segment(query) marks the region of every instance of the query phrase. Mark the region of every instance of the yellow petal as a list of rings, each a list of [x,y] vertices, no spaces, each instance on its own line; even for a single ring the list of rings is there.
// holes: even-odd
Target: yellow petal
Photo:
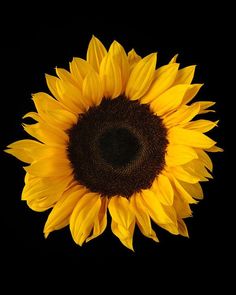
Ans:
[[[205,150],[208,152],[221,152],[225,151],[221,148],[216,146],[214,146],[208,149]]]
[[[174,192],[171,184],[167,176],[163,175],[164,174],[159,174],[156,180],[154,180],[153,184],[151,189],[154,191],[158,198],[160,202],[164,205],[171,206],[173,203],[174,196]]]
[[[132,49],[132,50],[128,52],[128,60],[130,67],[130,69],[134,69],[132,68],[142,59],[141,56],[140,56],[136,53],[134,49]]]
[[[135,220],[132,222],[128,229],[126,229],[121,225],[117,223],[112,219],[111,225],[111,229],[114,235],[116,235],[124,246],[133,251],[134,251],[133,246],[133,236],[135,225]]]
[[[122,92],[124,92],[129,76],[130,72],[128,59],[125,51],[123,47],[116,41],[114,41],[111,45],[109,51],[109,52],[111,55],[116,57],[120,70],[121,74],[122,84]]]
[[[143,190],[141,194],[141,196],[145,205],[147,209],[148,214],[149,214],[156,224],[160,225],[160,226],[164,224],[172,224],[173,222],[170,217],[169,217],[165,211],[163,206],[160,202],[157,196],[150,190]]]
[[[71,74],[71,73],[66,70],[65,69],[56,67],[55,69],[56,71],[57,76],[65,83],[69,83],[75,86],[76,87],[77,87],[81,88],[81,84],[77,83],[76,81]]]
[[[174,84],[191,84],[191,83],[193,79],[196,66],[197,65],[192,65],[194,66],[190,66],[180,69],[177,74],[176,77]]]
[[[179,234],[185,237],[189,237],[189,236],[186,224],[185,223],[182,219],[178,219],[178,226]]]
[[[200,89],[203,85],[204,84],[191,84],[186,92],[183,99],[182,104],[187,104],[189,102],[196,96]]]
[[[201,187],[200,183],[198,183],[192,184],[180,181],[179,182],[180,184],[185,190],[186,191],[194,198],[199,199],[203,199],[204,195],[203,196],[203,191]]]
[[[147,56],[138,62],[134,67],[131,73],[127,84],[126,91],[125,93],[128,98],[132,100],[136,100],[143,96],[148,90],[153,80],[155,69],[157,57],[157,55],[158,54],[154,53]]]
[[[44,227],[44,233],[46,238],[49,234],[49,233],[55,230],[58,230],[68,225],[71,214],[73,211],[76,205],[81,198],[86,192],[85,188],[83,189],[82,190],[80,186],[73,186],[73,187],[69,189],[65,192],[63,194],[50,213]]]
[[[131,209],[129,201],[126,198],[122,197],[112,197],[109,202],[108,206],[110,214],[112,218],[112,230],[115,235],[119,238],[121,242],[129,248],[133,250],[132,244],[133,232],[134,228],[133,224],[135,223],[135,216],[132,210]]]
[[[102,83],[104,90],[104,96],[108,98],[113,98],[117,97],[121,94],[122,90],[122,85],[121,72],[117,58],[108,53],[103,59],[100,66],[100,75]]]
[[[83,79],[84,79],[81,74],[80,71],[83,66],[84,65],[81,66],[81,62],[78,62],[78,58],[73,58],[72,63],[71,61],[69,65],[70,67],[70,71],[73,78],[81,89],[83,84]],[[83,65],[84,64],[83,62],[82,62]]]
[[[56,77],[51,75],[46,74],[45,76],[47,84],[48,87],[51,93],[54,97],[55,98],[59,101],[61,101],[61,98],[57,90],[56,83],[57,85],[57,81],[59,81],[59,78]]]
[[[174,113],[168,114],[164,117],[163,122],[167,128],[178,125],[182,125],[190,121],[191,120],[199,113],[200,109],[199,105],[195,105],[187,106],[184,105],[175,111]]]
[[[32,163],[30,166],[24,167],[25,171],[26,171],[31,174],[39,177],[43,177],[62,176],[66,176],[72,174],[72,169],[70,165],[70,163],[68,159],[64,158],[59,154],[52,157],[44,158]]]
[[[93,67],[94,69],[98,74],[100,66],[102,60],[105,56],[107,54],[107,50],[106,49],[100,40],[94,36],[92,36],[92,37],[89,44],[87,52],[87,60]]]
[[[21,199],[24,200],[29,200],[40,199],[44,197],[47,197],[60,194],[61,195],[70,184],[73,180],[73,176],[68,176],[52,177],[44,178],[36,177],[34,176],[29,179],[25,185],[23,189]],[[32,176],[31,174],[27,173],[28,175]]]
[[[197,153],[199,160],[202,161],[202,162],[206,168],[210,170],[212,173],[213,168],[213,164],[210,158],[206,152],[201,149],[195,149]]]
[[[86,243],[87,242],[95,238],[103,233],[107,225],[107,210],[108,200],[106,197],[102,197],[101,200],[101,207],[97,216],[97,217],[94,222],[93,234],[88,238],[86,239]]]
[[[166,164],[171,167],[174,166],[182,165],[193,160],[198,158],[197,152],[192,148],[187,146],[181,145],[168,144],[167,151],[165,157]]]
[[[7,146],[9,149],[4,151],[14,156],[20,160],[27,163],[31,163],[34,159],[34,150],[37,149],[42,148],[43,145],[40,143],[36,141],[32,140],[19,140],[21,141],[17,141]]]
[[[175,192],[176,198],[180,198],[185,202],[189,204],[196,204],[197,202],[197,201],[193,199],[193,195],[192,197],[189,192],[184,189],[184,188],[177,179],[173,177],[172,179],[173,183],[173,184],[175,187]]]
[[[201,181],[208,181],[207,177],[208,178],[213,178],[212,176],[205,167],[203,162],[201,160],[197,159],[194,160],[182,166],[185,171],[199,179]]]
[[[42,122],[43,120],[39,114],[35,112],[30,112],[26,113],[22,118],[24,119],[27,118],[31,118],[37,122]]]
[[[188,202],[183,198],[179,192],[179,191],[176,190],[175,195],[174,203],[173,205],[175,209],[178,219],[181,218],[191,217],[192,216],[192,212]]]
[[[173,176],[179,180],[181,180],[190,183],[196,183],[200,181],[201,177],[196,176],[195,173],[193,175],[187,171],[186,170],[183,166],[174,166],[176,167],[171,167],[168,169],[173,175]]]
[[[205,148],[203,149],[211,148],[216,142],[211,139],[207,136],[203,134],[200,132],[193,130],[189,130],[182,128],[178,127],[174,127],[169,130],[168,137],[168,139],[171,144],[175,144],[186,145],[198,148]]]
[[[49,145],[54,146],[65,146],[68,142],[69,139],[67,134],[63,131],[52,127],[47,124],[46,124],[42,122],[31,125],[23,124],[23,127],[26,132],[40,141]]]
[[[176,63],[178,56],[178,54],[177,54],[170,60],[169,64],[171,64]]]
[[[206,110],[210,107],[216,104],[214,103],[216,102],[208,101],[197,101],[199,102],[195,102],[194,105],[199,105],[200,107],[199,115],[200,114],[204,114],[210,112],[214,112],[214,110]]]
[[[130,202],[131,209],[132,209],[136,217],[137,224],[139,228],[143,235],[147,237],[152,239],[157,242],[159,241],[155,233],[152,228],[151,223],[150,217],[140,196],[140,194],[136,194],[131,197]]]
[[[141,99],[141,103],[149,103],[155,99],[165,91],[172,86],[173,82],[175,81],[176,75],[178,71],[179,64],[173,63],[175,64],[171,64],[167,65],[161,67],[156,70],[154,80],[150,87],[148,91]]]
[[[214,122],[207,120],[202,119],[198,120],[186,123],[185,125],[184,123],[184,128],[191,130],[195,130],[203,133],[207,132],[217,126],[218,121]]]
[[[159,96],[159,97],[150,103],[150,109],[156,114],[160,116],[161,116],[169,112],[174,110],[180,105],[187,90],[189,86],[190,85],[184,84],[182,85],[177,85],[170,88]]]
[[[82,246],[83,242],[87,239],[90,234],[101,207],[101,199],[98,193],[87,193],[79,200],[75,208],[74,209],[70,218],[70,228],[72,236],[75,242],[81,246]]]
[[[102,85],[101,80],[97,72],[93,71],[91,71],[85,78],[83,82],[83,97],[88,101],[89,101],[90,106],[96,106],[100,104],[103,97],[103,89]]]

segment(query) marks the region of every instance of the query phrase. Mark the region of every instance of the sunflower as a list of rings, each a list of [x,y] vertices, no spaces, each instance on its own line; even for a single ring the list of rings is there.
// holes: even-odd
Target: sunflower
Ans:
[[[214,102],[204,101],[191,102],[203,84],[191,84],[194,76],[195,66],[190,66],[180,69],[175,57],[166,65],[156,68],[157,54],[153,53],[141,58],[133,49],[127,54],[122,46],[116,41],[112,43],[108,51],[98,39],[93,36],[88,47],[86,59],[74,58],[70,64],[70,71],[60,68],[56,68],[57,77],[46,74],[46,79],[51,95],[41,92],[33,94],[32,98],[37,111],[28,113],[23,118],[33,118],[35,124],[23,124],[23,129],[35,139],[24,139],[10,144],[6,151],[29,165],[23,168],[26,172],[22,198],[34,211],[44,211],[52,208],[44,228],[45,238],[53,231],[69,226],[74,241],[80,245],[102,234],[107,225],[107,211],[111,217],[111,230],[127,248],[133,249],[133,235],[136,224],[143,235],[158,242],[157,236],[152,227],[152,221],[174,235],[188,236],[187,228],[183,219],[191,216],[190,204],[194,204],[204,196],[199,182],[211,179],[212,163],[208,153],[223,151],[204,133],[216,127],[218,123],[203,119],[191,120],[197,115],[207,113]]]

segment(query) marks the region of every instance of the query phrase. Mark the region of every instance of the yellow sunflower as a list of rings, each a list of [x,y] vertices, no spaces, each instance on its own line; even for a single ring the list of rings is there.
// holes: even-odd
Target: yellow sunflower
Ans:
[[[207,113],[214,102],[208,101],[191,102],[203,84],[191,84],[196,66],[191,66],[180,69],[175,57],[166,65],[156,68],[157,53],[153,53],[141,58],[133,49],[127,54],[122,46],[116,41],[112,43],[108,51],[96,37],[92,37],[88,47],[86,60],[75,57],[70,64],[70,71],[60,68],[56,68],[57,77],[46,75],[46,79],[51,95],[41,92],[34,94],[32,98],[37,111],[26,114],[23,118],[29,117],[35,120],[34,125],[23,124],[24,130],[36,140],[26,139],[11,143],[6,151],[29,165],[24,168],[26,172],[22,200],[27,201],[28,206],[35,211],[44,211],[52,208],[44,228],[45,238],[54,230],[58,230],[69,225],[72,236],[75,242],[80,245],[100,235],[107,227],[107,210],[111,217],[111,230],[127,248],[133,249],[132,242],[136,224],[143,235],[158,242],[156,234],[152,228],[151,220],[172,234],[189,236],[183,219],[191,215],[190,204],[194,204],[204,196],[199,181],[206,181],[211,177],[212,163],[207,153],[221,151],[213,140],[204,134],[216,126],[217,122],[201,119],[191,121],[196,115]]]

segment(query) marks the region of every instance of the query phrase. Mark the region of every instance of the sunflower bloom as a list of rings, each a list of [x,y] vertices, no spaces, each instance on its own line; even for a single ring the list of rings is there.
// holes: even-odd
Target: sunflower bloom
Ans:
[[[58,230],[69,225],[72,237],[77,244],[81,245],[100,235],[106,229],[108,211],[111,217],[111,230],[126,247],[133,250],[133,236],[136,225],[143,235],[158,242],[157,236],[152,227],[152,222],[175,235],[188,236],[187,228],[183,219],[191,216],[190,204],[194,204],[203,198],[200,182],[212,178],[212,163],[208,153],[223,151],[205,133],[217,126],[217,122],[201,119],[194,119],[197,115],[207,113],[214,102],[208,101],[191,102],[203,84],[192,84],[195,66],[191,66],[180,69],[175,57],[166,65],[156,68],[157,54],[153,53],[142,58],[133,49],[127,54],[122,46],[116,41],[112,43],[108,51],[98,39],[93,36],[88,47],[86,60],[75,57],[70,64],[70,71],[60,68],[56,68],[57,77],[46,74],[46,79],[51,95],[41,92],[34,94],[32,98],[37,111],[24,115],[35,120],[34,124],[23,124],[24,129],[33,139],[24,139],[10,144],[6,151],[29,165],[24,167],[26,174],[22,198],[32,210],[41,211],[52,209],[45,224],[44,233],[46,238],[52,231]]]

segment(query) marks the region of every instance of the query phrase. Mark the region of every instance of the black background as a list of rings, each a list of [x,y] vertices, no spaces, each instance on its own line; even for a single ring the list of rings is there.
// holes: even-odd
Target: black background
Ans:
[[[217,5],[209,8],[200,3],[189,6],[169,5],[165,7],[133,4],[133,9],[127,11],[125,6],[110,3],[108,12],[89,7],[85,9],[73,7],[60,13],[49,11],[47,7],[35,7],[20,13],[17,7],[4,11],[6,16],[1,25],[1,130],[0,134],[1,151],[7,144],[25,137],[21,124],[23,115],[34,108],[30,98],[32,92],[47,91],[44,73],[53,74],[55,66],[67,68],[73,56],[85,57],[88,43],[93,33],[108,47],[113,40],[117,40],[128,50],[133,48],[143,56],[155,51],[159,52],[158,65],[166,64],[177,52],[181,66],[197,64],[195,81],[206,84],[199,94],[198,99],[216,101],[216,114],[208,116],[212,119],[220,119],[219,128],[210,134],[225,149],[224,153],[211,155],[215,164],[214,180],[203,184],[205,199],[193,207],[193,217],[186,221],[189,229],[190,239],[171,235],[156,227],[160,243],[158,244],[142,236],[137,230],[134,237],[135,254],[125,248],[111,232],[109,224],[105,233],[82,247],[75,245],[68,229],[52,233],[45,241],[43,234],[43,227],[49,212],[39,213],[31,211],[24,202],[20,201],[24,173],[18,160],[1,152],[1,231],[2,259],[7,276],[13,277],[28,276],[42,268],[46,270],[57,269],[62,275],[69,270],[75,269],[77,274],[101,273],[106,276],[123,266],[118,276],[128,279],[130,274],[137,270],[140,276],[153,268],[157,281],[161,277],[178,281],[176,287],[181,288],[189,280],[198,286],[201,281],[212,286],[228,285],[228,281],[222,280],[226,273],[228,277],[230,266],[234,261],[231,255],[232,241],[232,218],[230,211],[232,196],[229,192],[229,173],[226,169],[228,158],[228,140],[226,130],[230,128],[229,101],[233,99],[230,89],[230,65],[234,59],[231,39],[233,35],[230,14],[230,7]]]

